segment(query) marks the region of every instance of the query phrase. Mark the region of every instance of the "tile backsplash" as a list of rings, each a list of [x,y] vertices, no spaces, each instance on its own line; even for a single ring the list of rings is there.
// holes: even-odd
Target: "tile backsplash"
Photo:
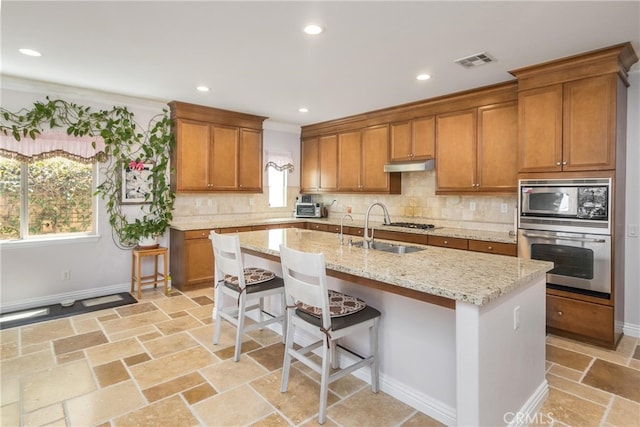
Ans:
[[[438,226],[503,232],[514,231],[515,210],[517,202],[516,195],[510,196],[461,196],[453,195],[449,196],[435,195],[435,172],[407,172],[402,174],[402,195],[348,194],[328,194],[314,195],[314,200],[327,205],[329,217],[339,218],[350,209],[352,217],[357,220],[363,220],[370,203],[382,201],[388,208],[392,221],[407,221],[432,223]],[[251,194],[177,195],[175,206],[174,223],[210,221],[212,216],[221,221],[243,218],[259,219],[293,217],[293,208],[296,198],[299,194],[299,187],[288,187],[287,208],[269,208],[268,203],[268,188],[261,194]],[[382,221],[382,210],[375,208],[371,213],[372,220]]]

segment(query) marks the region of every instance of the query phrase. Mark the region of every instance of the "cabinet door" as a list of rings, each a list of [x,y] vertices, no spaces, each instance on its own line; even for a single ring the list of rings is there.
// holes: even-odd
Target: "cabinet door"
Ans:
[[[411,126],[411,121],[405,121],[407,122],[392,123],[390,127],[390,145],[391,153],[390,157],[392,161],[405,161],[411,159],[412,149]]]
[[[338,137],[339,157],[338,168],[339,190],[344,191],[360,191],[362,187],[361,179],[362,161],[361,132],[359,131],[340,133]]]
[[[213,189],[218,190],[234,190],[238,188],[238,162],[239,128],[233,127],[214,125],[213,128],[213,151],[211,172]]]
[[[178,120],[176,134],[177,139],[175,160],[176,158],[176,191],[197,191],[208,190],[210,186],[209,166],[211,155],[211,135],[210,126],[208,123],[186,120]]]
[[[314,192],[318,190],[319,186],[319,137],[304,138],[301,143],[301,192]]]
[[[519,114],[519,135],[518,168],[519,172],[550,172],[562,170],[562,118],[563,92],[562,85],[554,85],[546,87],[528,90],[520,92],[518,96]]]
[[[362,135],[362,177],[361,182],[363,191],[378,192],[384,192],[388,190],[389,186],[389,173],[384,173],[384,164],[388,162],[389,152],[389,135],[388,125],[368,127],[364,129]]]
[[[476,143],[476,108],[437,116],[436,129],[436,177],[437,191],[475,191],[476,164],[474,155]]]
[[[430,159],[435,157],[435,117],[431,116],[426,118],[416,119],[412,120],[412,135],[413,147],[412,158],[416,160],[423,159]]]
[[[338,135],[327,135],[319,138],[319,145],[318,149],[319,157],[319,189],[325,191],[336,190],[338,187]]]
[[[213,284],[214,272],[214,261],[211,241],[207,238],[199,238],[197,239],[186,239],[184,242],[184,248],[185,254],[184,261],[186,265],[184,266],[185,276],[185,285],[191,285],[210,281]]]
[[[563,171],[602,170],[615,169],[615,124],[617,75],[611,74],[570,82],[564,84],[563,127]]]
[[[518,131],[517,124],[518,113],[516,102],[480,107],[478,111],[478,138],[476,152],[477,174],[478,191],[517,192],[517,138]]]
[[[262,179],[263,175],[262,164],[262,135],[260,131],[242,128],[240,132],[239,157],[238,163],[239,173],[239,191],[262,192]]]

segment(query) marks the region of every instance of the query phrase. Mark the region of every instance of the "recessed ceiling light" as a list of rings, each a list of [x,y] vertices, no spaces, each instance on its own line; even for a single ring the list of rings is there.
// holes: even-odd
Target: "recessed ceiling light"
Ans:
[[[309,109],[305,107],[302,107],[297,110],[302,113],[306,113],[309,112]]]
[[[323,28],[318,25],[314,24],[311,24],[304,27],[304,31],[306,34],[313,35],[317,35],[323,32]]]
[[[428,74],[418,74],[416,78],[417,80],[421,80],[422,81],[430,79],[432,77]]]
[[[19,49],[19,52],[25,55],[30,56],[37,57],[41,56],[41,53],[32,49],[26,48],[23,48]]]
[[[198,86],[196,89],[201,92],[207,92],[211,89],[209,87],[203,86]]]

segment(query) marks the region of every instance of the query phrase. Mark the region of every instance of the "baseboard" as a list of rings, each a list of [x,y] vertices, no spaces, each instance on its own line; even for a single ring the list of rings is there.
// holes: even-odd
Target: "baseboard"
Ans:
[[[445,404],[425,394],[387,376],[382,373],[380,375],[380,390],[400,401],[429,416],[447,425],[455,425],[456,415],[456,409]],[[304,347],[311,344],[316,341],[313,336],[302,330],[298,329],[296,332],[296,343]],[[364,367],[352,373],[354,376],[368,383],[372,381],[369,367]],[[357,357],[346,352],[342,352],[341,358],[345,366],[358,361]],[[278,323],[267,326],[279,334],[282,334],[282,326]],[[253,312],[248,317],[253,317]]]
[[[538,412],[542,406],[548,395],[548,383],[546,378],[529,398],[518,412],[512,413],[505,413],[503,421],[510,427],[516,427],[532,425],[549,425],[553,422],[552,413],[547,414]]]
[[[640,338],[640,325],[637,324],[625,323],[623,325],[623,333],[625,336],[629,336],[637,338]]]
[[[50,295],[43,297],[33,298],[4,304],[0,304],[0,313],[7,313],[32,308],[56,304],[68,299],[79,300],[130,291],[131,283],[124,283],[122,284],[112,285],[104,287],[88,289],[60,294]]]

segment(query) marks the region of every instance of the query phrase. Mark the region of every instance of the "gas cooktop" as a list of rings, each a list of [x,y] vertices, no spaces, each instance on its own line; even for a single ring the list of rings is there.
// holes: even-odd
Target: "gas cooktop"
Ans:
[[[384,225],[390,226],[407,228],[420,229],[424,229],[424,230],[436,228],[433,224],[409,223],[411,222],[392,222]]]

